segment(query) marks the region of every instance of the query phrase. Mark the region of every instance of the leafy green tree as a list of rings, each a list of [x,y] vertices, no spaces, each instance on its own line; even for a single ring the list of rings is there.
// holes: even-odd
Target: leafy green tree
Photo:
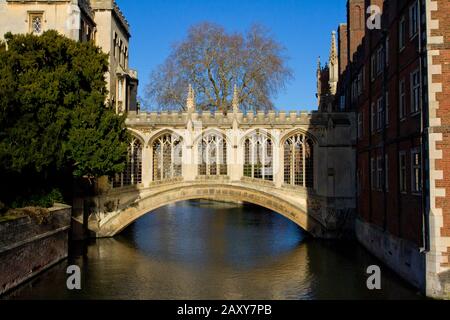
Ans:
[[[42,36],[5,34],[6,43],[0,44],[0,174],[9,179],[19,180],[0,184],[12,193],[30,186],[34,188],[45,187],[40,184],[63,183],[68,178],[94,178],[104,175],[111,175],[124,169],[128,145],[128,135],[125,128],[124,119],[105,107],[106,93],[106,84],[104,76],[108,69],[107,56],[91,43],[79,43],[60,35],[55,31],[47,31]],[[18,186],[13,191],[11,187],[15,182]],[[71,181],[67,181],[66,186],[71,188]],[[53,186],[45,186],[52,190]]]

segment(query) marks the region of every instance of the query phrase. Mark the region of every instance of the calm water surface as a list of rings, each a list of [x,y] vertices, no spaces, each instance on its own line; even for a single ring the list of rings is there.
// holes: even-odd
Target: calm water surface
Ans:
[[[380,263],[354,242],[326,242],[308,238],[304,231],[280,215],[259,207],[251,206],[240,206],[202,201],[198,202],[184,202],[163,208],[143,217],[114,239],[98,240],[87,245],[73,243],[69,260],[56,266],[10,294],[7,299],[421,299],[417,292],[383,266],[382,291],[369,291],[366,286],[367,276],[365,272],[368,266]],[[82,270],[82,290],[74,292],[66,289],[66,268],[68,264],[78,264]]]

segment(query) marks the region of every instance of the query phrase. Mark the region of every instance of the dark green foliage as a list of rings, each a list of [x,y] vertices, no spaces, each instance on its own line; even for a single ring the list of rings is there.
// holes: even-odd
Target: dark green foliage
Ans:
[[[6,193],[11,197],[11,184],[17,184],[16,195],[23,185],[26,194],[33,193],[36,188],[48,190],[44,194],[52,190],[55,184],[65,184],[64,188],[71,189],[73,177],[84,177],[93,178],[118,172],[123,169],[128,145],[128,138],[123,119],[105,107],[106,91],[105,73],[108,69],[107,56],[91,43],[79,43],[59,35],[54,31],[47,31],[42,36],[6,34],[7,47],[0,45],[0,179],[9,178],[0,184],[0,199]]]
[[[48,193],[38,193],[37,191],[32,195],[28,197],[27,196],[23,197],[19,197],[14,200],[11,205],[12,209],[28,207],[35,207],[48,208],[52,207],[54,203],[60,203],[64,202],[63,196],[60,190],[54,189]]]

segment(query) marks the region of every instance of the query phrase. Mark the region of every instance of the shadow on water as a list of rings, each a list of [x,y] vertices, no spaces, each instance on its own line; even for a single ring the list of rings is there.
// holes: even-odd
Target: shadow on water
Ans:
[[[309,238],[302,229],[283,217],[268,210],[256,206],[188,201],[165,207],[141,218],[114,239],[97,240],[87,245],[76,244],[72,246],[70,259],[48,271],[6,297],[10,299],[420,299],[416,292],[387,269],[383,267],[382,290],[377,292],[369,291],[366,286],[366,268],[371,265],[379,263],[358,245],[352,242],[319,241]],[[83,278],[81,291],[71,292],[66,289],[66,264],[81,265]]]

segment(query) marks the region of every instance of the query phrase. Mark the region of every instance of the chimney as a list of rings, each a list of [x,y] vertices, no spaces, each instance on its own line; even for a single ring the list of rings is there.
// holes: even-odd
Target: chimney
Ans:
[[[354,53],[356,52],[359,45],[362,44],[362,40],[365,34],[366,21],[365,16],[365,0],[348,0],[347,7],[347,29],[348,47],[347,51],[348,57],[348,62],[352,62]]]
[[[338,30],[338,48],[339,54],[338,52],[339,60],[339,76],[341,76],[345,70],[347,66],[348,62],[348,39],[347,35],[348,29],[347,24],[340,24]]]

